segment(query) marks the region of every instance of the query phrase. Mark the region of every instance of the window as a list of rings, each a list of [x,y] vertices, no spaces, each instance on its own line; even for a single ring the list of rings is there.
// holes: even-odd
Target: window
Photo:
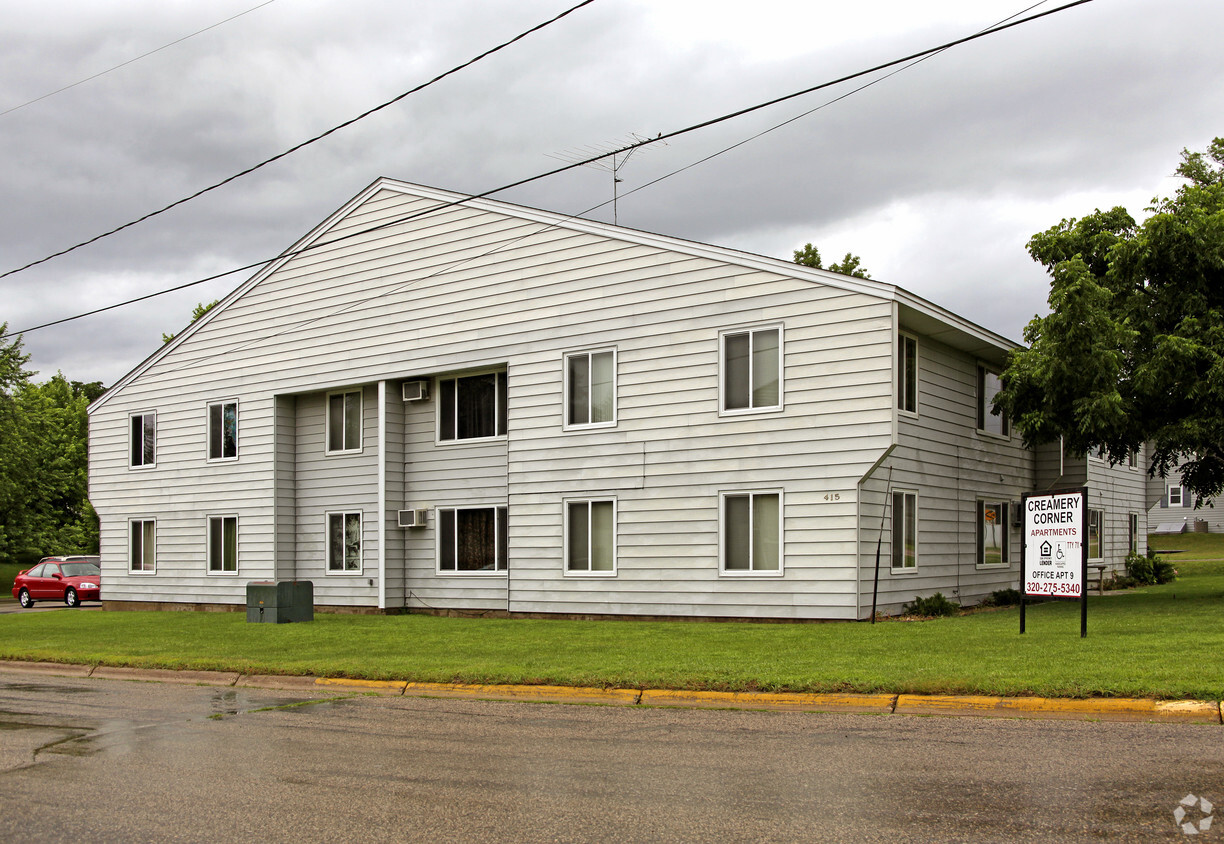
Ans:
[[[898,341],[898,359],[897,382],[898,409],[911,413],[917,413],[917,341],[913,338],[900,333]]]
[[[566,412],[565,427],[582,427],[613,426],[616,422],[615,394],[616,390],[616,357],[614,349],[603,351],[574,353],[565,356],[566,377],[565,390]]]
[[[730,412],[780,409],[781,405],[781,349],[782,333],[779,327],[724,332],[720,335],[722,343],[722,409]]]
[[[441,573],[451,572],[461,574],[491,574],[507,571],[507,507],[475,507],[470,508],[439,508],[437,512],[438,540],[438,568]]]
[[[232,460],[238,457],[237,444],[238,405],[235,400],[208,404],[208,457],[209,461]]]
[[[130,550],[129,569],[132,572],[155,573],[155,520],[137,520],[129,521]]]
[[[362,569],[362,514],[359,512],[327,513],[327,572],[332,573],[360,573]]]
[[[151,412],[130,415],[130,467],[137,468],[151,467],[155,465],[156,419],[156,414]]]
[[[722,552],[723,572],[729,574],[741,574],[758,573],[781,574],[782,521],[781,516],[781,494],[777,492],[722,493]]]
[[[1138,553],[1139,514],[1135,513],[1131,513],[1128,517],[1128,553]]]
[[[236,516],[209,516],[208,521],[208,572],[213,573],[236,573],[238,569],[237,563],[238,551],[238,520]]]
[[[1001,381],[998,374],[979,365],[978,370],[978,389],[977,426],[983,432],[1000,436],[1009,436],[1009,421],[1005,414],[997,413],[992,410],[992,404],[994,397],[1001,391]]]
[[[487,438],[504,435],[507,427],[506,401],[507,389],[507,372],[501,371],[439,380],[439,441],[448,441]]]
[[[1103,558],[1103,510],[1088,510],[1088,545],[1089,559],[1098,560]]]
[[[1183,490],[1182,485],[1170,485],[1168,489],[1168,507],[1185,507],[1184,501]]]
[[[1128,468],[1138,468],[1138,451],[1135,449],[1129,449],[1127,457]]]
[[[1010,536],[1009,507],[1007,501],[977,501],[977,565],[982,566],[1007,565],[1010,561]]]
[[[615,500],[573,500],[566,502],[566,573],[615,574]]]
[[[360,389],[348,392],[329,394],[328,399],[326,446],[327,453],[359,452],[362,447],[362,403],[363,394]]]
[[[915,492],[894,491],[892,501],[891,567],[895,570],[915,570],[917,565],[917,523],[916,502],[917,496]]]

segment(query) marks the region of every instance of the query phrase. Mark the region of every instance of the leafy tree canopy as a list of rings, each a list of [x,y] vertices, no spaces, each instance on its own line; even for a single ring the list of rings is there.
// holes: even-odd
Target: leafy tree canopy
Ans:
[[[810,243],[806,243],[803,249],[795,250],[793,254],[794,263],[818,269],[825,269],[832,272],[865,279],[870,279],[868,272],[862,267],[860,258],[848,252],[840,263],[834,263],[826,267],[822,266],[822,260],[819,250]]]
[[[219,303],[219,299],[205,305],[204,303],[198,303],[193,310],[191,319],[189,326],[200,319],[209,311]],[[169,344],[177,335],[177,333],[166,334],[162,333],[163,344]]]
[[[1007,413],[1029,446],[1062,438],[1069,449],[1082,454],[1100,448],[1116,463],[1147,442],[1152,443],[1151,472],[1162,476],[1180,470],[1183,483],[1197,495],[1211,499],[1224,491],[1224,139],[1216,138],[1205,153],[1184,151],[1176,174],[1186,180],[1173,197],[1153,199],[1148,218],[1139,224],[1121,207],[1062,222],[1029,240],[1029,253],[1051,273],[1050,315],[1033,319],[1024,332],[1029,348],[1013,353],[994,407]]]

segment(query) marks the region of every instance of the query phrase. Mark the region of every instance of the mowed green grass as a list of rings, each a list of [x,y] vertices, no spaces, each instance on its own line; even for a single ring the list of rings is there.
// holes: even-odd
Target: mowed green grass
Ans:
[[[485,619],[317,614],[311,624],[247,624],[243,613],[151,612],[87,612],[17,613],[0,616],[0,658],[115,665],[443,682],[556,684],[612,687],[730,690],[950,693],[1062,696],[1134,696],[1220,700],[1224,693],[1224,559],[1224,536],[1214,536],[1190,553],[1174,557],[1182,576],[1174,583],[1089,599],[1088,638],[1079,638],[1079,602],[1051,602],[1028,607],[1027,633],[1019,634],[1019,608],[982,611],[947,619],[866,623],[789,624]],[[1177,541],[1203,543],[1199,536],[1158,539],[1155,547],[1175,547]]]

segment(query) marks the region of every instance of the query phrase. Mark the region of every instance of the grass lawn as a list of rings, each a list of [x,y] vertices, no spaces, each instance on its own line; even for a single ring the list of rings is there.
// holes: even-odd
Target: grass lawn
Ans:
[[[1089,599],[1088,639],[1079,639],[1079,602],[1052,602],[1028,607],[1027,634],[1018,634],[1018,608],[977,612],[940,620],[813,624],[712,623],[441,618],[429,616],[368,616],[317,614],[312,624],[246,624],[244,613],[92,612],[13,613],[0,616],[0,658],[401,680],[480,683],[545,683],[615,687],[734,690],[953,693],[1064,696],[1141,696],[1219,700],[1224,694],[1224,535],[1189,535],[1157,539],[1153,547],[1174,549],[1176,541],[1195,545],[1191,553],[1171,556],[1182,575],[1174,583]]]

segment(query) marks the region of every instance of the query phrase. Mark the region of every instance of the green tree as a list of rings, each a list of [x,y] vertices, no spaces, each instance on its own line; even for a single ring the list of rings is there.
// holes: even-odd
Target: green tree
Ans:
[[[862,267],[860,258],[848,252],[840,263],[834,263],[826,267],[822,266],[822,259],[819,251],[812,243],[807,243],[802,249],[794,251],[793,256],[794,263],[818,269],[827,269],[828,271],[865,279],[870,279],[868,272]]]
[[[994,406],[1007,413],[1030,446],[1062,437],[1068,448],[1079,454],[1102,448],[1115,463],[1148,441],[1153,445],[1151,472],[1162,476],[1179,470],[1184,484],[1197,495],[1210,499],[1224,491],[1224,139],[1216,138],[1205,153],[1184,151],[1176,174],[1186,180],[1172,197],[1153,199],[1148,218],[1139,224],[1121,207],[1062,222],[1029,240],[1029,253],[1051,273],[1050,315],[1033,319],[1024,332],[1029,348],[1013,353]]]
[[[8,337],[6,323],[0,326],[0,561],[10,561],[8,551],[13,542],[13,526],[18,517],[24,488],[30,475],[30,462],[23,448],[17,394],[33,374],[24,369],[30,355],[22,353],[22,336]]]
[[[219,303],[219,300],[215,300],[208,304],[197,303],[192,313],[192,318],[188,326],[192,325]],[[171,342],[177,335],[177,333],[167,334],[162,334],[164,344]]]

